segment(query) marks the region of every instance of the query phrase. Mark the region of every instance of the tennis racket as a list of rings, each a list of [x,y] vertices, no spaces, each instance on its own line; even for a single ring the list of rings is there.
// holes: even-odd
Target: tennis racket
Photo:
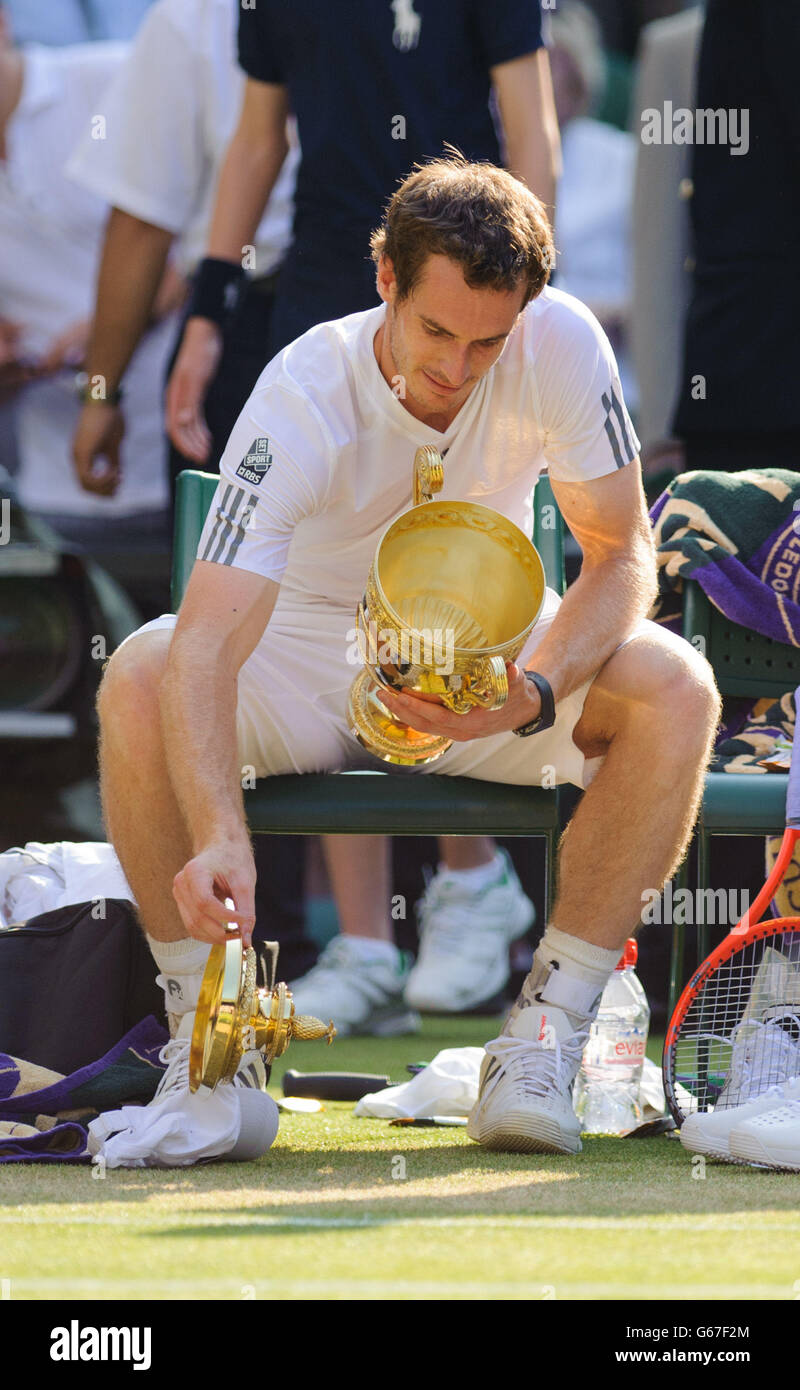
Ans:
[[[787,791],[786,827],[776,862],[754,903],[692,976],[677,1004],[667,1030],[663,1061],[664,1090],[669,1108],[679,1127],[690,1112],[740,1106],[774,1085],[800,1074],[800,916],[762,919],[791,862],[800,833],[800,738],[794,739]],[[800,708],[800,689],[795,704]]]

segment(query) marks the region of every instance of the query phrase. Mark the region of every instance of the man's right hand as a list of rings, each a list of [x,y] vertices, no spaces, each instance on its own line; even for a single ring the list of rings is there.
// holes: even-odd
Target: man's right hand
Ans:
[[[256,872],[251,844],[225,841],[210,844],[185,865],[173,880],[173,893],[183,924],[191,937],[221,945],[227,939],[226,924],[231,923],[240,926],[244,947],[250,946],[255,920],[255,895]],[[225,906],[225,898],[231,898],[236,906],[235,912]]]
[[[193,317],[187,320],[180,349],[171,373],[166,394],[166,427],[170,440],[178,451],[193,462],[203,464],[208,460],[211,450],[212,438],[203,413],[205,397],[217,370],[223,349],[223,337],[219,326],[209,319]]]
[[[119,450],[124,434],[124,418],[120,407],[107,401],[91,401],[83,405],[73,439],[72,450],[73,465],[81,486],[85,491],[111,497],[117,490],[121,480]]]

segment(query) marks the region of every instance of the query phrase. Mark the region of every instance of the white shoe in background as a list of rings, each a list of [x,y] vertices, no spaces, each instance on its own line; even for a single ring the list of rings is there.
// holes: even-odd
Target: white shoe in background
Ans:
[[[415,1009],[434,1012],[465,1012],[495,997],[507,983],[510,977],[509,946],[529,929],[535,918],[534,906],[524,892],[508,855],[500,850],[504,863],[496,880],[477,892],[465,887],[458,876],[441,870],[433,877],[418,907],[421,947],[405,988],[405,1001]]]
[[[366,958],[354,939],[341,935],[334,938],[322,953],[316,965],[303,977],[289,984],[296,1013],[315,1016],[325,1022],[332,1018],[339,1036],[355,1035],[388,1036],[417,1032],[421,1025],[419,1015],[410,1009],[403,997],[409,970],[409,956],[395,948],[374,958]]]

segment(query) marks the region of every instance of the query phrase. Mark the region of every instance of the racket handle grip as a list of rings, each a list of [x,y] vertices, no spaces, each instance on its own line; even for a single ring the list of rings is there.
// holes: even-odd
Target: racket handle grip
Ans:
[[[283,1078],[283,1092],[286,1097],[300,1097],[334,1101],[357,1101],[367,1094],[384,1089],[391,1085],[389,1077],[384,1075],[343,1072],[304,1073],[288,1069]]]

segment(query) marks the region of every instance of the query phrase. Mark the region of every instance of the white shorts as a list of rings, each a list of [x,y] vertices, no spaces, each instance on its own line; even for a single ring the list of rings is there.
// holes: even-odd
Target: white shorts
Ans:
[[[602,758],[585,759],[572,738],[594,675],[556,705],[556,719],[552,728],[522,740],[510,732],[452,745],[438,760],[416,769],[395,768],[366,752],[349,731],[346,713],[349,688],[361,666],[343,664],[345,623],[352,627],[353,614],[337,614],[323,632],[319,615],[308,611],[290,616],[277,610],[264,635],[239,672],[237,715],[238,751],[242,767],[260,777],[296,773],[314,773],[369,769],[408,775],[408,771],[463,776],[505,784],[546,786],[567,783],[586,788],[602,762]],[[548,589],[542,615],[517,661],[525,666],[548,632],[561,600]],[[126,639],[126,643],[147,632],[172,629],[178,618],[168,613],[147,623]],[[645,619],[620,647],[657,627]]]

